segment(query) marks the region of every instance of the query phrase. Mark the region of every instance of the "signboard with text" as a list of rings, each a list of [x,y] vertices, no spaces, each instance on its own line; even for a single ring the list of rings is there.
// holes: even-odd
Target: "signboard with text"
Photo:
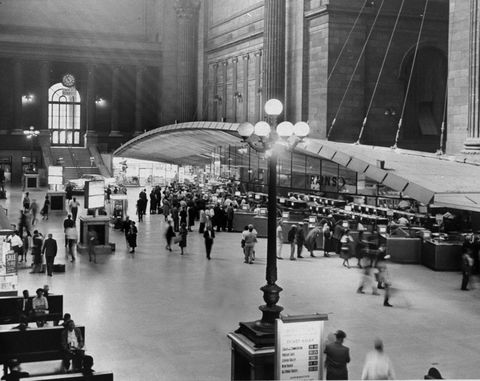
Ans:
[[[275,380],[314,380],[323,379],[323,341],[324,321],[328,319],[327,315],[323,314],[313,314],[315,315],[286,316],[276,320],[276,331]]]

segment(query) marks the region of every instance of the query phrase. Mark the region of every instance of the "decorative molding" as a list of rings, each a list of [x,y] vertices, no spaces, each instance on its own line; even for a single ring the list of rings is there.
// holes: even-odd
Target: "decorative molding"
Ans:
[[[209,28],[210,30],[214,28],[218,27],[222,25],[227,24],[235,19],[243,16],[248,14],[249,13],[258,9],[262,8],[264,3],[263,1],[258,2],[258,3],[246,8],[241,11],[237,12],[226,18],[216,23],[211,25]]]
[[[175,8],[177,16],[180,19],[185,19],[190,20],[197,16],[200,8],[200,1],[196,0],[176,0],[175,4]]]

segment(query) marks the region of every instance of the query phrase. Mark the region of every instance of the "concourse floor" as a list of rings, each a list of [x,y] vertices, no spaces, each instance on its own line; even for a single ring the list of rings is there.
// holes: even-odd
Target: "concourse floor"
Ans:
[[[138,250],[134,255],[127,253],[123,233],[112,230],[110,242],[116,242],[115,254],[98,256],[98,264],[89,263],[87,255],[77,255],[77,261],[72,264],[66,260],[63,242],[63,213],[51,213],[49,221],[40,221],[36,227],[43,233],[52,233],[60,245],[56,263],[66,263],[66,272],[48,277],[42,274],[29,274],[29,268],[19,269],[19,290],[28,289],[32,295],[37,288],[49,283],[52,293],[64,294],[64,311],[70,312],[76,323],[86,327],[86,349],[94,358],[96,371],[109,370],[114,372],[116,380],[230,380],[230,345],[227,334],[237,328],[239,321],[252,321],[261,317],[258,306],[264,303],[259,288],[265,284],[266,240],[260,239],[256,249],[256,262],[251,265],[244,264],[239,233],[218,233],[213,248],[211,261],[206,260],[203,239],[197,231],[189,233],[186,254],[181,256],[178,246],[171,253],[165,249],[163,216],[147,215],[144,222],[139,223]],[[422,379],[430,366],[438,367],[444,378],[469,379],[480,378],[478,362],[480,350],[480,290],[460,291],[461,274],[457,272],[435,272],[419,265],[390,264],[389,269],[395,289],[391,301],[393,308],[384,307],[382,296],[355,293],[361,274],[357,268],[346,269],[338,257],[325,258],[317,251],[318,258],[278,261],[278,283],[283,289],[279,303],[289,315],[317,313],[327,313],[326,333],[341,329],[347,333],[345,344],[350,348],[352,361],[349,365],[349,379],[359,379],[366,353],[372,348],[374,337],[383,338],[386,353],[392,358],[397,379]],[[0,205],[7,207],[11,223],[17,223],[22,195],[19,189],[8,190],[7,200],[1,200]],[[33,373],[59,369],[60,361],[37,364],[24,364],[24,369]],[[134,206],[140,188],[129,188],[130,216],[135,216]],[[44,192],[30,192],[41,204]],[[289,246],[283,245],[283,256],[287,259]]]

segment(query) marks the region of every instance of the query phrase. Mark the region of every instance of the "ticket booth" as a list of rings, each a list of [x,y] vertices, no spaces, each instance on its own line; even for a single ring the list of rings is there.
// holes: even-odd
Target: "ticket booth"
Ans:
[[[53,191],[47,191],[47,195],[49,196],[50,202],[50,210],[53,211],[57,211],[64,212],[65,210],[66,199],[66,195],[65,191],[55,191],[51,190]]]
[[[37,173],[25,173],[24,176],[24,182],[25,190],[34,190],[38,188],[39,188],[39,174]]]
[[[109,242],[109,224],[110,218],[107,216],[82,216],[79,218],[80,222],[80,230],[78,247],[78,251],[83,253],[88,252],[88,244],[89,232],[93,230],[96,234],[97,238],[97,244],[95,245],[95,249],[97,253],[112,253],[112,248]]]

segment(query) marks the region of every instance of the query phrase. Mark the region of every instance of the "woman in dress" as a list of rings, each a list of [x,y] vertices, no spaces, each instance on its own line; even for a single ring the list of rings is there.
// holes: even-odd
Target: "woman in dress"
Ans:
[[[343,266],[350,268],[349,261],[350,256],[351,254],[351,243],[355,242],[354,241],[353,238],[350,234],[350,233],[349,229],[345,229],[345,230],[340,240],[341,248],[341,256],[343,259]]]
[[[130,248],[130,253],[134,253],[137,246],[137,235],[138,231],[134,220],[130,221],[130,225],[127,237],[128,244]]]
[[[187,238],[188,232],[186,223],[182,223],[180,227],[180,231],[179,234],[180,238],[179,245],[181,249],[181,255],[185,254],[184,253],[184,249],[187,245]]]

